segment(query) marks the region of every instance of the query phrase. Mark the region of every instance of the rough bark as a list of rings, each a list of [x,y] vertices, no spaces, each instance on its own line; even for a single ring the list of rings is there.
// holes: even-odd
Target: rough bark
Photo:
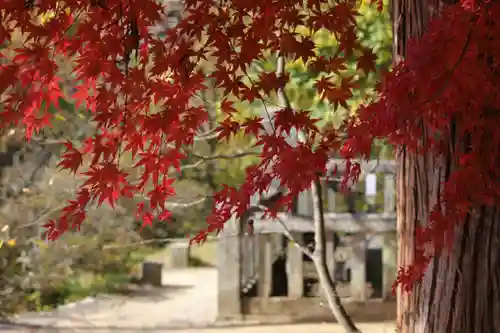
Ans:
[[[415,286],[413,291],[409,295],[398,290],[398,333],[459,333],[500,332],[500,213],[498,209],[482,207],[476,216],[468,216],[457,228],[452,252],[439,254],[431,263],[422,282]],[[454,152],[450,149],[447,155],[437,158],[433,156],[416,156],[400,147],[397,153],[398,164],[397,175],[397,200],[398,220],[397,224],[399,244],[398,265],[405,267],[413,263],[416,220],[425,223],[428,219],[428,213],[433,205],[437,202],[441,184],[447,178],[454,167],[452,157]],[[394,0],[392,8],[394,35],[394,60],[397,61],[406,55],[407,40],[411,36],[420,36],[424,31],[431,16],[435,14],[444,3],[434,0]],[[451,137],[449,141],[460,139]]]

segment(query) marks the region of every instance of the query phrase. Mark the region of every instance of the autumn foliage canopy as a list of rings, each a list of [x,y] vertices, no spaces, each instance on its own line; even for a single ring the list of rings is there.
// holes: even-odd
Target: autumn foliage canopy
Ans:
[[[46,236],[53,240],[70,229],[78,229],[86,217],[86,209],[90,204],[106,202],[112,205],[120,198],[142,193],[147,200],[137,206],[137,213],[147,225],[156,217],[163,221],[170,216],[165,204],[174,193],[168,170],[179,168],[185,147],[193,144],[202,124],[208,120],[207,111],[194,102],[205,88],[209,76],[225,97],[220,106],[224,116],[217,129],[219,139],[224,140],[241,131],[256,138],[261,151],[259,163],[248,169],[245,184],[238,188],[226,187],[215,195],[215,203],[205,230],[194,238],[200,242],[208,233],[220,230],[231,216],[244,214],[250,204],[250,197],[269,188],[273,179],[279,179],[287,193],[268,214],[275,214],[278,208],[290,207],[293,197],[308,187],[318,174],[324,173],[329,156],[340,156],[347,160],[346,179],[358,179],[360,168],[355,159],[369,158],[377,138],[419,154],[441,156],[452,154],[454,164],[444,184],[439,204],[428,212],[428,225],[417,232],[415,265],[401,268],[398,281],[407,288],[422,276],[430,257],[450,244],[454,226],[482,205],[497,205],[500,200],[499,168],[500,144],[500,71],[500,2],[468,0],[447,7],[439,18],[431,22],[428,32],[421,40],[408,43],[408,58],[396,64],[380,83],[377,100],[361,107],[339,127],[319,127],[308,110],[293,110],[284,106],[275,114],[273,133],[262,131],[262,118],[238,119],[234,101],[260,101],[272,103],[270,96],[286,85],[289,76],[263,71],[258,80],[248,80],[247,71],[254,61],[276,54],[292,59],[302,58],[309,68],[326,73],[316,84],[317,92],[331,104],[331,113],[349,99],[361,76],[375,69],[373,52],[357,42],[355,20],[358,2],[354,0],[186,0],[183,20],[163,36],[153,35],[150,30],[162,17],[166,7],[152,0],[56,0],[34,1],[0,0],[0,41],[8,44],[14,33],[22,33],[24,43],[13,51],[0,54],[1,127],[25,127],[27,139],[40,130],[51,126],[54,114],[48,111],[50,105],[56,108],[62,95],[58,59],[71,59],[74,64],[74,102],[86,107],[100,131],[82,143],[67,142],[60,167],[84,176],[86,180],[74,199],[70,200],[58,219],[46,222]],[[328,29],[339,43],[338,52],[332,57],[317,56],[311,38],[296,30],[301,25],[313,31]],[[131,153],[135,163],[134,174],[140,173],[139,181],[117,162],[123,152]],[[337,76],[353,58],[357,61],[360,74],[339,80]],[[284,138],[293,130],[301,131],[306,139],[291,147]],[[39,16],[51,12],[50,19],[41,24]],[[160,105],[160,111],[151,112],[150,103]],[[425,191],[417,193],[426,201]]]

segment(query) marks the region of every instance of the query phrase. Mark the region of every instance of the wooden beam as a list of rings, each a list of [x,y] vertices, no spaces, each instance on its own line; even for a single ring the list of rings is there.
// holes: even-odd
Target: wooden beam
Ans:
[[[354,215],[347,213],[325,213],[325,228],[330,231],[345,232],[353,233],[360,232],[381,233],[396,230],[396,214],[390,214],[385,215],[379,214],[362,214]],[[277,215],[285,224],[290,231],[295,231],[304,233],[314,231],[312,219],[305,217],[301,217],[286,213],[281,213]],[[266,219],[262,220],[257,215],[254,223],[256,232],[263,233],[272,233],[276,232],[283,233],[283,227],[279,222]]]

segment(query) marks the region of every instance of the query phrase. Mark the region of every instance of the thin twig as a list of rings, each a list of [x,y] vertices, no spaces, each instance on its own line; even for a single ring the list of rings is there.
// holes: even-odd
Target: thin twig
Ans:
[[[282,226],[284,234],[292,243],[295,246],[304,254],[309,258],[314,261],[314,256],[312,252],[310,251],[308,247],[302,244],[295,239],[290,230],[286,224],[280,217],[276,217],[276,219],[281,226]]]
[[[202,197],[200,198],[194,199],[187,202],[177,202],[167,201],[164,205],[168,208],[188,208],[201,204],[207,200],[207,197]],[[134,197],[145,200],[149,199],[148,197],[142,194],[138,193],[134,194]]]
[[[210,156],[205,156],[194,153],[188,152],[191,156],[202,160],[207,161],[218,159],[232,159],[245,157],[250,156],[258,156],[259,154],[258,152],[254,151],[243,150],[236,153],[230,154],[218,154]]]

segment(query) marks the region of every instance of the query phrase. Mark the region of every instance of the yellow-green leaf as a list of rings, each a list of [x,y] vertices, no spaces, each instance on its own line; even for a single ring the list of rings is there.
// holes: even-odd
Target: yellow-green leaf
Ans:
[[[63,116],[59,114],[56,114],[55,117],[56,119],[62,121],[66,121],[67,119]]]

